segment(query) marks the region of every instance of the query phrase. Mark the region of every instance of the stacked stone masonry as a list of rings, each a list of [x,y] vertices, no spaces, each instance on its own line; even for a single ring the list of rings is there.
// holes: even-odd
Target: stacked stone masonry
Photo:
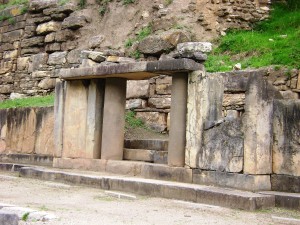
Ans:
[[[104,38],[101,34],[91,37],[89,41],[89,47],[94,50],[104,52],[104,58],[98,54],[81,53],[83,52],[77,49],[79,45],[78,40],[84,35],[81,29],[93,19],[82,15],[76,5],[71,4],[59,5],[56,0],[45,1],[35,0],[31,0],[27,13],[24,14],[25,10],[24,6],[15,6],[0,12],[0,15],[7,15],[11,18],[0,22],[0,100],[24,96],[41,95],[53,92],[57,76],[56,70],[62,68],[68,68],[80,66],[89,66],[107,60],[111,62],[123,63],[123,60],[114,58],[116,56],[124,56],[123,52],[99,49],[99,45]],[[214,12],[222,23],[226,21],[224,26],[216,28],[221,32],[225,31],[229,28],[239,27],[249,29],[253,22],[266,18],[269,13],[268,7],[269,1],[218,1],[212,0],[204,4],[209,4],[210,12]],[[158,56],[148,55],[147,42],[155,41],[159,40],[164,42],[163,48],[175,48],[178,43],[187,41],[191,41],[191,37],[184,31],[177,30],[164,34],[164,37],[151,37],[138,47],[146,48],[144,60],[156,60]],[[187,10],[195,12],[198,22],[207,30],[212,29],[205,18],[210,16],[199,12],[194,8],[202,2],[191,1]],[[168,98],[164,102],[163,110],[168,111]],[[155,102],[149,102],[154,105],[160,102],[160,99],[150,99]],[[154,31],[156,26],[163,25],[163,18],[161,18],[159,24],[153,25]],[[161,93],[164,95],[169,95],[169,93]],[[164,7],[161,11],[167,10]],[[183,14],[185,9],[181,9]],[[161,53],[161,49],[156,50]],[[156,112],[155,117],[159,117]],[[8,3],[3,0],[2,3]],[[156,128],[160,130],[164,128]]]

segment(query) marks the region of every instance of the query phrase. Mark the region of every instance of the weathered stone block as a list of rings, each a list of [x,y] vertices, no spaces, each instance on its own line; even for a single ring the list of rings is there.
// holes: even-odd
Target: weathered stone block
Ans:
[[[21,42],[21,47],[23,48],[37,46],[42,46],[44,43],[44,37],[42,36],[35,36],[37,37],[33,37],[28,39],[23,39]]]
[[[32,47],[34,48],[22,48],[21,51],[21,55],[24,56],[28,55],[37,54],[42,51],[41,50],[41,49],[37,47]]]
[[[36,31],[37,35],[46,34],[60,30],[61,26],[62,25],[58,22],[52,21],[44,23],[38,25]]]
[[[89,19],[85,16],[74,16],[76,15],[65,18],[63,22],[62,23],[62,27],[63,29],[67,28],[75,30],[80,28],[84,26],[88,21]]]
[[[252,73],[249,77],[245,102],[245,113],[243,118],[244,136],[244,174],[272,174],[272,156],[271,152],[272,134],[272,125],[273,103],[274,98],[282,98],[279,92],[277,91],[257,73]]]
[[[0,64],[0,74],[4,74],[12,70],[13,62],[11,61],[1,61]]]
[[[17,214],[9,213],[5,212],[1,212],[0,210],[0,224],[3,225],[18,225],[19,218]]]
[[[300,193],[300,177],[298,176],[284,175],[278,174],[272,174],[271,176],[272,190],[275,191],[285,192]]]
[[[53,75],[53,71],[36,71],[32,72],[32,77],[35,78],[42,78],[49,77]]]
[[[75,50],[77,49],[73,50],[72,50],[68,53],[67,58],[68,63],[74,64],[78,64],[81,63],[81,50]]]
[[[217,74],[211,74],[208,76],[202,71],[195,71],[189,75],[188,88],[187,118],[186,141],[186,153],[185,164],[193,168],[197,168],[202,159],[200,156],[202,151],[203,155],[203,133],[204,129],[208,129],[214,127],[222,121],[222,106],[223,92],[224,86],[222,77]]]
[[[134,149],[124,149],[124,152],[123,159],[128,160],[138,161],[153,162],[154,160],[154,155],[152,150]]]
[[[158,98],[149,98],[148,103],[150,108],[151,107],[161,109],[170,109],[171,105],[171,97],[160,97]]]
[[[290,90],[286,90],[288,91],[280,91],[280,93],[283,97],[285,99],[293,99],[295,100],[299,98],[298,93],[294,92]]]
[[[136,117],[137,118],[141,119],[144,123],[152,129],[158,132],[160,132],[165,131],[167,126],[166,115],[165,113],[153,112],[137,112]]]
[[[5,51],[3,54],[3,58],[6,59],[16,59],[18,56],[18,50],[15,50],[11,51]]]
[[[66,62],[66,58],[67,52],[57,52],[53,53],[49,55],[48,64],[51,65],[58,65],[65,64]]]
[[[172,78],[171,76],[163,76],[165,77],[160,77],[156,79],[156,85],[155,90],[156,94],[166,95],[170,95],[171,94]]]
[[[239,107],[244,106],[245,102],[245,94],[224,94],[223,97],[223,107],[231,107],[229,106],[233,107],[236,106],[234,107]]]
[[[97,35],[99,36],[94,36],[90,38],[89,43],[88,42],[89,48],[95,49],[94,48],[100,47],[100,44],[104,41],[105,37],[102,35]]]
[[[127,81],[127,90],[126,97],[127,99],[132,98],[147,98],[149,95],[149,81],[147,80],[140,80],[138,81],[131,80]]]
[[[188,42],[192,39],[191,38],[190,35],[186,32],[179,30],[168,30],[160,35],[163,39],[170,43],[171,45],[176,47],[179,43]]]
[[[31,63],[29,67],[29,72],[32,72],[37,70],[42,66],[46,65],[48,60],[48,54],[46,53],[41,53],[39,54],[38,54],[31,56]]]
[[[296,176],[300,176],[300,169],[299,165],[300,159],[300,144],[299,140],[300,136],[300,100],[275,100],[274,103],[274,111],[272,125],[273,123],[273,173],[280,174],[284,174]]]
[[[240,120],[236,120],[228,122],[224,122],[219,125],[208,130],[204,131],[202,148],[199,152],[199,169],[222,171],[240,173],[243,169],[243,134],[241,130],[242,125]]]
[[[55,51],[60,51],[61,49],[61,44],[59,43],[52,43],[45,46],[45,51],[48,53],[57,52]]]
[[[24,34],[24,30],[20,29],[21,30],[17,30],[5,33],[2,34],[2,42],[9,42],[11,43],[15,41],[20,40],[23,34]]]
[[[8,43],[2,43],[0,47],[0,52],[2,52],[15,49],[13,45],[14,44]]]
[[[88,58],[98,63],[104,62],[106,59],[106,58],[103,54],[102,52],[92,52],[88,54]]]
[[[17,68],[19,71],[23,71],[28,69],[29,65],[29,59],[31,58],[27,57],[19,57],[17,60]]]
[[[0,93],[4,94],[8,94],[8,93],[12,92],[13,88],[13,85],[11,84],[3,84],[5,85],[1,85],[0,88]]]
[[[140,43],[138,45],[138,49],[141,53],[145,54],[154,55],[158,55],[170,49],[174,48],[170,43],[158,36],[150,36],[140,41]]]
[[[57,31],[55,34],[55,41],[60,42],[64,42],[69,40],[70,41],[75,39],[75,35],[73,31],[68,29],[64,29],[66,30]]]
[[[45,9],[47,8],[54,7],[57,5],[57,0],[31,0],[29,6],[29,11],[37,13],[35,12],[41,12]]]
[[[45,36],[45,41],[44,39],[45,43],[50,43],[55,41],[55,32],[48,34]]]
[[[187,52],[211,52],[212,50],[212,44],[208,42],[184,42],[186,43],[181,43],[177,45],[177,48],[178,52],[182,53]]]
[[[39,88],[44,89],[53,89],[55,88],[56,80],[52,78],[46,78],[42,80],[41,80],[38,85]]]
[[[218,186],[235,188],[245,190],[254,191],[271,190],[271,185],[270,176],[268,175],[249,175],[234,173],[229,173],[217,171],[207,171],[193,170],[193,183],[205,185],[213,185]]]
[[[131,99],[127,101],[126,102],[126,109],[132,109],[141,108],[145,108],[146,106],[146,101],[141,99]]]

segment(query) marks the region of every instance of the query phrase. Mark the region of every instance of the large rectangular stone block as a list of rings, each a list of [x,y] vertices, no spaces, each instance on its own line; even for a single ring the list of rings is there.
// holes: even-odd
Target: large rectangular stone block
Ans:
[[[215,171],[209,171],[193,170],[193,183],[197,184],[210,185],[225,187],[237,188],[237,189],[253,191],[266,190],[271,190],[271,185],[270,176],[268,175],[248,175],[235,173],[231,173]]]
[[[273,173],[280,174],[284,174],[296,176],[300,176],[300,112],[300,100],[278,100],[274,102],[273,129]]]
[[[222,113],[223,85],[223,78],[217,74],[208,76],[202,71],[195,71],[189,75],[188,88],[187,118],[186,141],[186,150],[185,161],[186,165],[193,168],[197,168],[205,159],[200,156],[203,155],[203,130],[211,128],[220,123],[222,117]]]
[[[104,80],[94,81],[84,80],[82,81],[73,81],[67,82],[65,98],[63,105],[64,109],[63,118],[63,124],[62,133],[63,142],[62,156],[68,158],[99,158],[100,156],[102,121],[102,116],[104,92]]]
[[[271,150],[272,146],[272,127],[273,105],[273,100],[276,98],[282,98],[279,92],[274,89],[260,74],[252,73],[249,77],[245,102],[245,113],[243,118],[244,136],[244,173],[249,174],[272,174],[272,154]]]

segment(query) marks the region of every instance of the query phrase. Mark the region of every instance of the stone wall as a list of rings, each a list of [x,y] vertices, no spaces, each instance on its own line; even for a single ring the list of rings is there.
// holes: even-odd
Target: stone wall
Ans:
[[[68,4],[61,6],[57,5],[55,1],[47,1],[42,3],[34,1],[30,1],[29,12],[24,14],[25,6],[11,7],[0,13],[7,15],[11,18],[0,22],[0,65],[1,63],[0,72],[0,99],[13,98],[25,95],[41,95],[53,92],[57,77],[55,71],[63,67],[71,67],[78,61],[67,54],[70,50],[74,49],[77,45],[76,39],[78,35],[78,29],[87,23],[88,18],[84,16],[78,16],[71,13],[76,9],[76,5]]]
[[[124,40],[138,31],[132,30],[124,32],[122,24],[113,29],[98,30],[100,16],[98,12],[91,11],[96,5],[87,6],[86,11],[78,10],[77,6],[70,3],[60,6],[56,0],[43,1],[39,0],[31,0],[29,7],[25,6],[12,7],[0,12],[0,15],[6,15],[9,19],[0,22],[0,100],[19,97],[37,95],[42,95],[53,92],[57,76],[55,71],[61,68],[76,67],[80,65],[87,66],[101,62],[102,58],[80,50],[84,49],[101,51],[106,58],[110,56],[124,56]],[[147,40],[166,44],[163,47],[169,50],[174,49],[178,43],[192,40],[192,36],[198,37],[203,30],[208,33],[223,32],[229,28],[236,27],[249,28],[254,21],[264,19],[268,14],[268,8],[265,3],[252,1],[207,1],[192,1],[188,3],[179,1],[168,6],[154,2],[148,2],[138,1],[134,8],[137,12],[133,15],[141,13],[150,14],[146,17],[141,16],[140,21],[130,25],[129,29],[141,29],[148,22],[153,22],[153,35]],[[110,6],[110,10],[107,20],[117,17],[114,13],[120,13],[116,9],[128,10],[118,1],[112,1]],[[182,21],[182,28],[184,23],[192,25],[191,29],[192,33],[186,31],[185,28],[175,29],[179,15],[185,15],[186,21]],[[116,32],[119,28],[123,31],[113,39],[123,43],[112,43],[108,46],[106,42],[112,41],[108,32]],[[148,49],[140,60],[157,60],[159,56],[147,55]],[[152,113],[153,119],[165,120],[161,114]],[[160,104],[161,100],[155,97],[151,99],[153,104]],[[125,61],[112,58],[108,61],[120,63]],[[163,109],[165,114],[168,110],[168,106],[160,106],[159,109]],[[110,49],[114,46],[119,46],[118,51]],[[168,104],[169,99],[164,98],[164,104]],[[165,125],[156,129],[162,131]],[[148,7],[144,9],[139,11],[139,7]],[[140,116],[144,116],[146,112],[142,112]],[[120,22],[126,22],[127,18]],[[164,96],[170,93],[163,93]],[[7,2],[2,0],[2,4]],[[106,22],[101,20],[101,24]],[[128,36],[123,37],[124,33]],[[91,32],[87,30],[96,30]]]
[[[54,149],[54,138],[53,134],[54,128],[54,122],[53,107],[47,107],[43,108],[26,108],[4,109],[0,110],[0,154],[30,154],[45,155],[52,156]]]
[[[145,123],[153,129],[159,132],[166,132],[169,128],[169,126],[171,95],[172,77],[162,75],[149,80],[137,81],[128,81],[127,92],[127,103],[126,108],[134,111],[137,113],[137,117],[142,119]],[[208,73],[208,76],[220,75],[224,77],[224,82],[226,83],[222,101],[222,115],[226,117],[236,118],[241,116],[245,110],[245,90],[237,89],[233,88],[240,82],[245,82],[250,73],[254,72],[266,80],[271,84],[280,92],[284,99],[300,99],[300,71],[295,69],[293,70],[283,69],[285,68],[278,69],[275,67],[269,67],[256,70],[242,71],[236,71],[220,73]]]

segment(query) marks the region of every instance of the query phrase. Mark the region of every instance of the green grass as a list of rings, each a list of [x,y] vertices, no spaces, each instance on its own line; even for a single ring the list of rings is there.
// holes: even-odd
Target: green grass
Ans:
[[[130,4],[135,3],[135,0],[123,0],[123,4],[126,5]]]
[[[28,212],[24,214],[23,213],[21,220],[23,221],[27,221],[30,213]]]
[[[0,10],[2,10],[14,5],[23,5],[21,4],[27,5],[29,1],[30,0],[11,0],[6,4],[4,4],[0,5]]]
[[[206,64],[207,71],[211,72],[232,70],[232,66],[237,63],[241,63],[243,69],[248,68],[255,68],[273,65],[280,65],[292,68],[300,68],[300,11],[299,7],[295,7],[292,11],[289,6],[279,5],[275,5],[271,14],[270,19],[256,24],[252,31],[248,31],[232,30],[225,36],[214,42],[217,46],[209,56]]]
[[[152,27],[149,25],[148,25],[137,32],[136,37],[132,39],[130,38],[126,40],[124,45],[125,45],[126,48],[128,48],[132,46],[135,42],[137,42],[141,41],[147,37],[152,33]]]
[[[50,106],[54,105],[54,95],[47,95],[49,96],[37,97],[31,97],[18,99],[10,100],[6,100],[2,102],[0,102],[0,109],[11,108],[30,107],[41,107]]]
[[[135,128],[139,127],[146,128],[146,127],[141,119],[135,118],[136,113],[132,111],[127,111],[125,115],[125,129],[131,128]]]

